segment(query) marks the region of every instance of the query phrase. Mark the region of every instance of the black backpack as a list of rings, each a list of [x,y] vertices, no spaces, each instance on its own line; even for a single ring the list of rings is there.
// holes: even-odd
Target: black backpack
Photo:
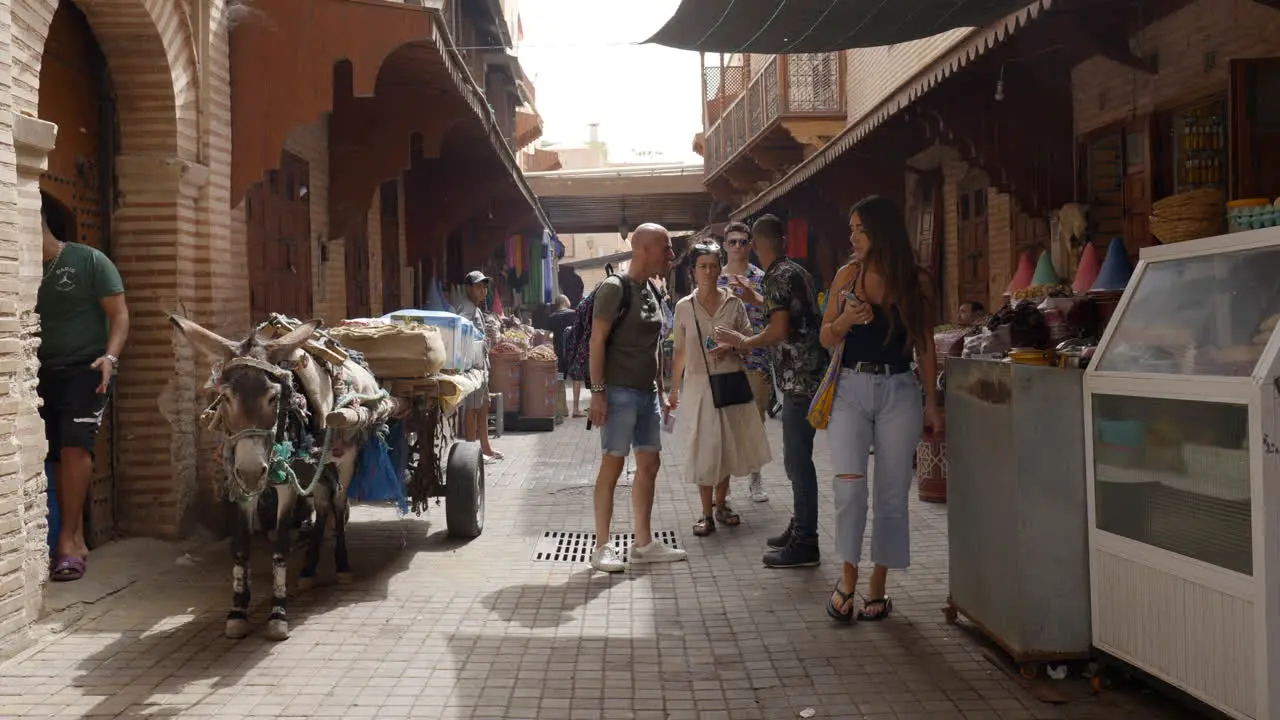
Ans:
[[[565,357],[567,357],[567,376],[572,380],[584,382],[589,381],[590,345],[594,312],[594,297],[599,285],[590,294],[586,295],[578,305],[576,309],[577,316],[575,322],[564,334]],[[632,283],[625,278],[620,278],[622,293],[618,317],[614,324],[616,326],[622,323],[628,315],[632,305]],[[661,302],[661,296],[652,282],[646,281],[651,293]],[[607,277],[600,285],[609,280]]]

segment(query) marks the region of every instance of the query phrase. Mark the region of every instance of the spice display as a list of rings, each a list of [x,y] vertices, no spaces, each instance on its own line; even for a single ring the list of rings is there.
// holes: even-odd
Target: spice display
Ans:
[[[533,360],[553,362],[556,361],[556,356],[552,347],[546,344],[534,346],[524,355],[524,359],[529,360]]]

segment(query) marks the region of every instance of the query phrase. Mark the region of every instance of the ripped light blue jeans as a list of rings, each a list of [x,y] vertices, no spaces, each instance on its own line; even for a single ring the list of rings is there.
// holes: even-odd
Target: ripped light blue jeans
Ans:
[[[908,500],[913,474],[913,458],[923,429],[923,403],[920,385],[911,371],[892,375],[861,373],[846,369],[841,372],[827,430],[834,477],[836,548],[843,561],[855,565],[860,563],[868,516],[868,497],[871,496],[874,511],[870,557],[873,563],[893,569],[904,569],[910,565],[910,528],[908,514]],[[875,446],[874,472],[870,472],[870,449]]]

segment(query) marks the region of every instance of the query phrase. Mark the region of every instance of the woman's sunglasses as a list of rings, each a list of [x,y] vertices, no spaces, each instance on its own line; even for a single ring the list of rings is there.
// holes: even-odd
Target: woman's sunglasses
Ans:
[[[708,253],[718,253],[722,250],[720,244],[714,243],[698,243],[693,246],[693,251]]]

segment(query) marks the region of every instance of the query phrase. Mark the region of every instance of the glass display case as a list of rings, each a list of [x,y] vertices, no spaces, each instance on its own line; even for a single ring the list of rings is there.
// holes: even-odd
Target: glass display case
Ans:
[[[1280,382],[1277,378],[1277,324],[1280,319],[1280,227],[1142,249],[1138,265],[1085,377],[1086,470],[1088,477],[1091,606],[1094,645],[1165,680],[1236,718],[1280,718],[1280,684],[1268,681],[1280,670],[1280,581],[1280,547]]]

